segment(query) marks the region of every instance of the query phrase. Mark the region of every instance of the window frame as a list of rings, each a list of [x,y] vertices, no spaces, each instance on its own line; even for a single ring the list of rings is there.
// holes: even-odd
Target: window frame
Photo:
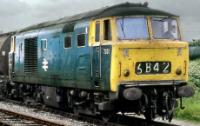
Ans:
[[[118,18],[117,16],[115,20],[116,32],[115,30],[117,40],[120,41],[131,41],[146,40],[150,40],[151,38],[150,28],[149,25],[148,16],[118,16]],[[146,28],[147,32],[147,38],[135,39],[120,39],[119,37],[118,30],[119,30],[117,25],[117,21],[118,19],[122,19],[123,18],[142,18],[146,19],[146,24],[147,30]]]
[[[16,50],[16,39],[17,41],[16,36],[12,36],[12,39],[10,48],[11,52],[15,52]]]
[[[108,42],[106,41],[112,41],[113,40],[113,36],[112,31],[113,33],[112,28],[112,20],[109,18],[105,19],[103,19],[103,41],[104,41]],[[105,37],[105,21],[108,21],[109,22],[110,36],[110,40],[106,40]],[[109,39],[109,36],[108,37]]]
[[[76,40],[77,40],[76,44],[78,48],[86,47],[86,35],[88,34],[84,33],[79,33],[81,34],[76,34]],[[78,43],[78,36],[80,35],[84,35],[85,37],[84,46],[79,46]]]
[[[98,20],[96,21],[95,22],[95,43],[97,43],[101,41],[101,22],[102,21]],[[96,39],[97,27],[96,28],[97,24],[99,24],[99,40],[97,42]]]
[[[48,39],[41,39],[42,50],[45,51],[47,51],[48,47]],[[46,43],[45,46],[46,44],[45,48],[43,43],[44,41]]]
[[[173,17],[159,16],[149,16],[150,18],[150,22],[152,34],[152,39],[157,40],[182,40],[181,33],[181,31],[178,17],[172,16]],[[176,20],[177,27],[178,37],[177,39],[161,38],[156,38],[154,37],[154,33],[153,29],[152,20],[154,18],[167,18]]]
[[[64,38],[63,48],[65,49],[69,49],[72,48],[72,35],[66,35]],[[68,38],[66,37],[70,37],[70,41],[71,39],[70,43],[70,47],[65,47],[65,38]]]

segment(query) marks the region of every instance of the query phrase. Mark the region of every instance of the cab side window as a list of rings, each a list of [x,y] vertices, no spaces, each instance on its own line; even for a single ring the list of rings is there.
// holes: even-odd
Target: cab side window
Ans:
[[[100,41],[100,22],[98,21],[96,22],[95,31],[95,41],[98,42]]]
[[[64,46],[65,50],[66,48],[70,48],[71,46],[71,36],[67,36],[65,37]]]
[[[12,38],[11,47],[11,51],[14,52],[15,52],[16,44],[16,36],[13,36]]]
[[[111,40],[112,39],[111,34],[111,25],[110,20],[104,20],[104,40]]]
[[[47,39],[43,39],[41,40],[42,48],[45,52],[47,49]]]
[[[77,43],[78,41],[77,45],[80,47],[85,46],[85,41],[86,37],[85,39],[85,34],[79,34],[77,37]]]

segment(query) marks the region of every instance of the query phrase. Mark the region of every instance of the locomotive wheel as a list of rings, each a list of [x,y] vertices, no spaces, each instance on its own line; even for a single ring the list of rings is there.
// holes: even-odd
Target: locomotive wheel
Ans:
[[[114,114],[113,112],[102,112],[101,115],[101,117],[104,122],[108,122],[113,118]]]
[[[176,108],[177,101],[174,99],[172,98],[174,97],[172,92],[170,95],[170,93],[166,96],[168,96],[168,99],[164,101],[165,108],[167,112],[166,119],[170,121],[169,122],[172,120],[173,116],[174,112],[173,114],[175,108]]]
[[[151,121],[155,119],[155,115],[153,114],[153,110],[147,110],[144,114],[145,117],[147,121],[151,122]]]
[[[78,108],[79,107],[73,107],[73,113],[77,116],[80,114]]]
[[[170,118],[168,119],[170,123],[173,118],[174,114],[173,112],[171,113],[170,113],[169,117]]]

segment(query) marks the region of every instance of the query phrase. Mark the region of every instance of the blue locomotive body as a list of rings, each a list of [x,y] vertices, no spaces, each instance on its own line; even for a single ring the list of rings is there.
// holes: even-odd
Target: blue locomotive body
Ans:
[[[74,29],[67,28],[63,25],[59,25],[30,31],[17,34],[16,37],[16,45],[15,56],[12,75],[14,82],[23,83],[35,84],[59,87],[67,87],[85,89],[95,89],[95,83],[100,83],[94,81],[101,81],[94,78],[100,76],[98,75],[99,69],[99,63],[98,59],[99,55],[99,47],[88,47],[88,37],[89,21],[81,21],[74,24]],[[101,62],[103,67],[102,69],[104,73],[101,79],[102,79],[101,85],[97,90],[109,91],[109,72],[110,60],[110,55],[102,55],[102,59],[106,59]],[[104,46],[100,49],[103,50]]]

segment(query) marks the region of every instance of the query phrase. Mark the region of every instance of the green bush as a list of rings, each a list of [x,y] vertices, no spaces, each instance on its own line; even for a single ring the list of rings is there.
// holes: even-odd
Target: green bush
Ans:
[[[193,42],[189,42],[189,46],[200,46],[200,40],[193,40]]]
[[[196,86],[200,88],[200,59],[196,59],[198,60],[194,60],[190,61],[189,72],[189,84],[193,86]]]
[[[193,40],[193,42],[189,42],[189,53],[190,59],[195,59],[200,58],[200,40]]]
[[[189,49],[189,55],[191,60],[195,59],[200,58],[200,46],[190,46]]]

